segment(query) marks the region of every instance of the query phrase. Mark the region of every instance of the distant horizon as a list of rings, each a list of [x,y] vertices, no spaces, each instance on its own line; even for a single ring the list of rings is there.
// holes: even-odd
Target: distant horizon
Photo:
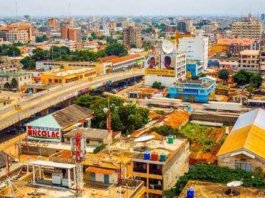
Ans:
[[[48,0],[35,2],[37,0],[9,0],[8,5],[5,0],[0,0],[0,12],[2,17],[13,17],[27,15],[35,17],[64,16],[143,16],[244,16],[251,12],[255,16],[262,13],[265,13],[265,0],[187,0],[183,1],[177,0],[166,0],[162,1],[154,0],[112,0],[108,1],[104,0]]]

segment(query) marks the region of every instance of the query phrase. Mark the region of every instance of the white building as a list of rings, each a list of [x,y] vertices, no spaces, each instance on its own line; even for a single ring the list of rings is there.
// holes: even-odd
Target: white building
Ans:
[[[19,89],[24,86],[32,83],[32,74],[30,73],[11,72],[0,72],[0,89],[4,89],[9,87],[10,88],[15,88]],[[15,80],[17,84],[17,87],[12,87],[12,81],[14,81]]]
[[[187,57],[186,56],[187,60],[196,60],[201,62],[201,66],[202,64],[205,70],[206,69],[208,64],[208,46],[209,40],[208,38],[203,36],[200,34],[199,34],[194,37],[186,37],[179,39],[179,43],[178,48],[179,50],[185,52]]]
[[[175,63],[175,69],[171,71],[175,72],[174,73],[174,75],[169,75],[164,73],[163,70],[149,70],[145,72],[145,85],[150,86],[152,86],[154,82],[161,82],[162,85],[166,87],[168,87],[172,85],[176,82],[180,80],[182,80],[186,78],[186,57],[185,53],[181,52],[177,52],[177,54],[173,54],[176,56]]]

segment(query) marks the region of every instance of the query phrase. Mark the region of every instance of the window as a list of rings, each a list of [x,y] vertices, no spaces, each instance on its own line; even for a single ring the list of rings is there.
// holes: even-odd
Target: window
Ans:
[[[244,160],[236,161],[235,162],[235,168],[241,169],[246,171],[249,172],[253,169],[252,168],[251,164],[246,161],[243,159]]]

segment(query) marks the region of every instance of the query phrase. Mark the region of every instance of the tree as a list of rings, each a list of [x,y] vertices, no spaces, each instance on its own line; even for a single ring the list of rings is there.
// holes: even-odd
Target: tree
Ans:
[[[10,89],[11,86],[10,85],[7,81],[4,85],[4,89]]]
[[[41,35],[43,36],[37,36],[35,40],[37,43],[41,43],[48,40],[48,37],[45,35]]]
[[[105,52],[107,56],[113,55],[120,56],[124,56],[128,54],[128,52],[124,45],[117,43],[114,43],[110,44],[110,45],[106,47]]]
[[[221,69],[218,73],[218,78],[222,79],[224,84],[226,81],[227,83],[227,81],[229,77],[229,73],[227,69]]]
[[[12,57],[18,56],[22,55],[21,54],[20,50],[16,47],[14,46],[10,46],[7,51],[6,54],[6,55],[11,57],[14,56]]]
[[[262,78],[259,74],[255,74],[251,76],[250,81],[251,83],[254,87],[259,88],[261,86],[262,82]]]
[[[30,57],[28,56],[24,58],[19,62],[23,65],[23,69],[28,70],[34,70],[35,68],[35,61]]]
[[[11,86],[10,84],[11,88],[16,89],[18,88],[18,81],[14,78],[12,78],[11,82]]]
[[[250,76],[247,71],[243,70],[241,70],[235,74],[234,77],[234,82],[238,84],[237,85],[241,86],[244,85],[248,84],[250,81]]]
[[[155,81],[152,86],[152,88],[159,89],[163,89],[166,87],[162,86],[162,83],[160,82]]]
[[[119,98],[115,97],[111,97],[108,99],[98,96],[91,96],[87,94],[79,97],[74,101],[75,104],[89,108],[93,111],[95,116],[92,122],[92,126],[96,128],[106,128],[106,123],[107,115],[104,109],[109,108],[111,112],[111,117],[112,129],[116,131],[121,131],[124,133],[128,134],[135,130],[139,129],[148,123],[148,116],[149,112],[148,109],[140,108],[135,105],[125,105],[123,100]]]

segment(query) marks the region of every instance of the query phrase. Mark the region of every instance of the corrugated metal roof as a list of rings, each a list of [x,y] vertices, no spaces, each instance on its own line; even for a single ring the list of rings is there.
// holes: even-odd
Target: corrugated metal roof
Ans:
[[[240,115],[237,121],[232,129],[232,132],[244,127],[254,124],[255,125],[265,129],[265,111],[261,109],[257,109],[252,111],[251,111],[247,113]]]
[[[92,117],[92,112],[91,110],[84,107],[81,107],[77,105],[72,105],[70,106],[65,108],[61,110],[55,112],[46,116],[42,117],[27,124],[25,125],[30,126],[42,127],[59,128],[64,129],[73,125],[87,118]]]
[[[265,122],[265,111],[260,109],[258,109],[247,113],[240,116],[234,127],[217,154],[218,156],[237,151],[241,150],[245,150],[263,158],[265,158],[265,126],[264,128]]]
[[[56,121],[52,115],[53,114],[49,114],[49,115],[39,118],[38,119],[26,124],[26,126],[41,127],[56,128],[61,128],[57,121]]]

